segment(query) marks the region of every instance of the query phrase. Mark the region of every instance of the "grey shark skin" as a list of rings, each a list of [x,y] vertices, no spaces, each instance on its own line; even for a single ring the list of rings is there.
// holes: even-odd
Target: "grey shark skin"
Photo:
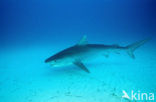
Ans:
[[[73,64],[77,66],[83,70],[89,73],[91,73],[90,72],[83,63],[90,60],[102,55],[105,55],[103,56],[108,57],[109,53],[113,52],[118,53],[123,50],[126,51],[129,56],[134,59],[135,57],[133,53],[135,50],[136,49],[142,45],[150,39],[148,39],[142,40],[129,45],[124,47],[117,45],[111,45],[95,44],[88,44],[86,38],[86,36],[84,36],[80,41],[79,43],[58,53],[45,60],[45,63],[49,63],[50,64],[54,67],[68,66],[69,65]]]

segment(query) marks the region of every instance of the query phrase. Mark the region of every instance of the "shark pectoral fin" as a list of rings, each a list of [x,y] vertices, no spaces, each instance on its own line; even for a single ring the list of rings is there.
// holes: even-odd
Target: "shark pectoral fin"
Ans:
[[[90,73],[90,72],[85,66],[82,62],[78,61],[74,62],[74,64],[83,70],[88,73]]]

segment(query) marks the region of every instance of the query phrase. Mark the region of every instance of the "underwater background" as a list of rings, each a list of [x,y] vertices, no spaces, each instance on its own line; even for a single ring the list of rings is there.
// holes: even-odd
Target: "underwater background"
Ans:
[[[122,100],[123,90],[130,94],[132,89],[133,90],[138,93],[156,93],[156,17],[156,0],[76,0],[9,0],[1,0],[0,3],[0,55],[0,102],[131,102],[131,100],[126,99]],[[78,42],[85,34],[89,43],[98,44],[104,44],[108,45],[117,44],[124,46],[146,38],[152,38],[151,40],[139,48],[134,53],[137,59],[131,59],[124,51],[118,55],[113,53],[111,53],[108,59],[102,56],[94,61],[85,64],[91,72],[90,74],[86,73],[80,69],[73,65],[65,67],[54,68],[44,62],[50,56],[62,50],[78,43]],[[146,102],[144,99],[140,102]],[[156,102],[155,100],[151,102]]]

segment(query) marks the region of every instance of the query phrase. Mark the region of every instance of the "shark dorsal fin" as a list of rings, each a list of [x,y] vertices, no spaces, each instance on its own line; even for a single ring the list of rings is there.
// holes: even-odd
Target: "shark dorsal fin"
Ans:
[[[82,46],[88,44],[87,37],[85,34],[80,41],[79,41],[77,45]]]

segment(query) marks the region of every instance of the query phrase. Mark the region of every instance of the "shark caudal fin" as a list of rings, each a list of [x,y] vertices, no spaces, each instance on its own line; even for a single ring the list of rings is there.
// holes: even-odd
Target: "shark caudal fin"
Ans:
[[[127,50],[127,54],[132,58],[135,59],[135,57],[133,53],[137,48],[141,46],[145,43],[150,40],[149,38],[147,39],[145,39],[134,43],[130,45],[126,46]]]

